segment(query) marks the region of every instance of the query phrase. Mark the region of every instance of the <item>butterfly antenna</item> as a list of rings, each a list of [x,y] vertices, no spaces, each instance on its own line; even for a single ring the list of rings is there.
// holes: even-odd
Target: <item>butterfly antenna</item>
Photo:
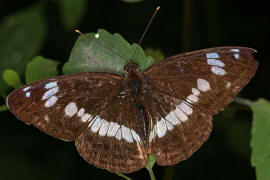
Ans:
[[[160,6],[158,6],[150,19],[141,37],[138,43],[138,45],[140,45],[136,47],[136,48],[133,55],[132,60],[134,60],[136,53],[138,49],[138,47],[140,46],[143,39],[151,24],[160,8]]]
[[[103,43],[99,41],[97,41],[97,40],[93,38],[88,36],[80,31],[76,29],[75,32],[89,39],[90,40],[92,40],[101,46],[109,50],[118,56],[127,63],[129,62],[128,60],[116,52],[114,51],[109,47]],[[95,38],[99,38],[99,34],[95,34]]]

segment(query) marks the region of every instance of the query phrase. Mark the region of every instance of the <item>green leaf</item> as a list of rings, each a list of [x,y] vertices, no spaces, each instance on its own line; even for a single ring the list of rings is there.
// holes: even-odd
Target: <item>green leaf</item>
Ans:
[[[3,78],[4,80],[7,84],[15,89],[18,88],[24,84],[22,83],[18,74],[16,71],[9,69],[8,69],[4,71],[3,74]]]
[[[5,104],[1,105],[0,106],[0,112],[7,111],[8,109],[7,105]]]
[[[122,0],[123,2],[130,3],[135,3],[143,1],[144,0]]]
[[[152,57],[154,59],[156,60],[154,61],[160,61],[164,59],[165,57],[163,53],[160,49],[147,48],[145,51],[145,54]]]
[[[71,52],[68,62],[64,65],[63,70],[64,74],[67,74],[79,72],[85,72],[89,71],[96,72],[110,72],[122,75],[124,72],[124,67],[127,63],[131,61],[135,51],[136,51],[134,62],[140,65],[140,71],[143,71],[150,66],[155,62],[152,57],[145,55],[141,47],[136,44],[130,45],[120,34],[116,33],[112,35],[105,30],[99,28],[97,34],[91,33],[85,35],[90,37],[90,39],[84,36],[80,36],[77,40]]]
[[[87,2],[86,0],[59,0],[56,2],[58,2],[60,9],[61,13],[61,17],[64,24],[67,28],[71,28],[79,23],[79,22],[86,12]]]
[[[251,135],[252,135],[251,142],[252,154],[251,159],[252,167],[253,165],[256,169],[256,175],[258,180],[269,180],[270,178],[270,102],[266,100],[262,99],[260,99],[254,103],[251,107],[253,112],[253,125]]]
[[[44,19],[41,6],[31,6],[33,7],[23,9],[12,15],[8,16],[4,19],[0,25],[0,60],[0,75],[6,69],[12,69],[16,71],[19,75],[23,75],[27,62],[36,54],[37,54],[42,46],[47,31],[45,19]],[[8,92],[8,87],[7,85],[3,80],[1,75],[0,80],[0,92]]]
[[[27,64],[26,73],[25,72],[26,83],[28,83],[42,79],[50,77],[55,76],[59,73],[57,69],[59,62],[54,61],[49,59],[47,59],[41,56],[37,56],[31,61]]]

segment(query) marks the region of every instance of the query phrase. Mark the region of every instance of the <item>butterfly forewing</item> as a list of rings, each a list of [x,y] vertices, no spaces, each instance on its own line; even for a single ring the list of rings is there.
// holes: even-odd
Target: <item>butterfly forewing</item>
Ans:
[[[199,106],[198,108],[202,109],[207,112],[208,110],[210,114],[215,114],[226,106],[249,81],[255,74],[258,64],[250,53],[255,53],[255,50],[249,48],[235,47],[223,47],[219,48],[214,48],[191,52],[170,57],[154,65],[143,73],[148,77],[151,88],[160,92],[180,99],[185,100],[189,103],[193,102],[193,106]]]
[[[118,76],[114,75],[94,73],[81,73],[76,75],[66,75],[34,82],[16,90],[9,95],[7,103],[12,113],[16,115],[17,118],[40,129],[48,134],[58,138],[70,141],[79,136],[87,124],[87,122],[93,118],[103,107],[107,105],[119,90]]]
[[[248,82],[254,75],[258,65],[250,53],[255,53],[254,49],[238,47],[223,47],[208,49],[186,53],[170,57],[154,65],[143,73],[147,76],[151,91],[148,103],[148,112],[154,120],[151,127],[149,139],[151,150],[148,151],[156,155],[158,164],[165,165],[177,163],[180,160],[186,159],[205,142],[211,132],[212,122],[211,123],[212,115],[217,113],[230,103],[237,94]]]

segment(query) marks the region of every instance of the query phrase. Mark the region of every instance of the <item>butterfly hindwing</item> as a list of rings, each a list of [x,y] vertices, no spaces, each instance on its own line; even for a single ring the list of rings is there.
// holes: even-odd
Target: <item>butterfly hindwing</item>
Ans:
[[[78,150],[83,157],[89,162],[93,163],[95,166],[106,169],[113,172],[120,172],[129,173],[139,169],[143,168],[147,161],[146,149],[145,151],[142,137],[140,133],[142,129],[139,123],[136,114],[139,113],[134,111],[138,111],[133,105],[129,98],[116,98],[114,102],[109,107],[105,109],[99,114],[97,118],[90,123],[87,129],[80,135],[76,141],[76,145]]]
[[[157,159],[157,163],[160,165],[170,165],[178,163],[180,160],[184,160],[191,156],[193,152],[199,148],[208,138],[210,134],[212,127],[212,117],[196,109],[192,109],[187,106],[184,101],[175,98],[155,91],[151,91],[146,99],[146,112],[148,113],[148,117],[152,120],[151,124],[152,124],[149,134],[149,147],[148,152],[155,155]]]
[[[186,159],[205,142],[211,132],[212,124],[212,115],[216,114],[232,101],[237,94],[248,82],[254,75],[258,65],[251,54],[255,52],[254,49],[238,47],[222,47],[196,51],[182,54],[170,57],[154,65],[145,71],[144,74],[147,78],[150,86],[149,101],[147,100],[152,107],[147,110],[153,120],[150,130],[149,139],[151,150],[150,152],[156,155],[158,164],[163,165],[167,165],[176,163],[180,160]]]

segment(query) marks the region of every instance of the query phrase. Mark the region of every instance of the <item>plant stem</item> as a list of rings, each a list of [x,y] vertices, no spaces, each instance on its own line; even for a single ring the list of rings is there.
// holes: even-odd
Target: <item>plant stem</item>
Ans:
[[[152,154],[148,154],[148,162],[145,166],[145,167],[148,171],[151,178],[151,180],[156,180],[155,176],[152,169],[155,163],[156,163],[156,159],[154,155]]]
[[[151,178],[151,180],[156,180],[155,176],[153,172],[152,168],[148,168],[150,169],[146,168],[148,171]]]
[[[127,180],[132,180],[132,179],[125,175],[121,173],[115,173],[119,176],[122,177]]]
[[[238,103],[249,107],[253,106],[254,103],[251,101],[247,99],[238,97],[237,98],[236,97],[234,101]]]

